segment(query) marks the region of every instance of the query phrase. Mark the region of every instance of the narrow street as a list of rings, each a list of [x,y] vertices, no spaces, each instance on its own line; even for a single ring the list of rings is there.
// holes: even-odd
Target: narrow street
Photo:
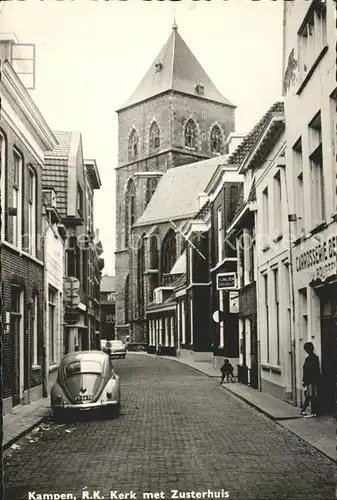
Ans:
[[[230,499],[308,499],[327,500],[335,498],[334,464],[302,441],[217,385],[217,381],[176,362],[129,353],[126,359],[115,361],[116,369],[121,376],[122,398],[122,409],[120,417],[114,420],[88,421],[61,426],[51,425],[35,443],[24,437],[19,443],[20,448],[14,451],[9,465],[5,465],[5,500],[16,500],[32,498],[59,498],[55,494],[72,493],[77,499],[84,498],[82,492],[89,491],[93,498],[109,498],[110,491],[126,492],[133,490],[140,499],[144,492],[164,492],[167,498],[171,498],[171,490],[175,489],[184,492],[226,490]],[[94,496],[91,492],[99,490],[101,496]],[[43,497],[38,495],[53,494]]]

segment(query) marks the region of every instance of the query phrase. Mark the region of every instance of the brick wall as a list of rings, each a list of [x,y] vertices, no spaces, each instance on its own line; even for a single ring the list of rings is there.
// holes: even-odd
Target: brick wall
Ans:
[[[239,290],[239,305],[240,317],[243,317],[257,314],[257,307],[256,286],[256,282],[250,284]]]
[[[28,305],[31,298],[36,292],[38,303],[38,361],[42,366],[43,360],[44,299],[43,264],[31,258],[24,252],[19,252],[4,243],[1,253],[3,278],[4,313],[11,311],[11,285],[15,284],[21,287],[24,292],[24,382],[25,390],[28,386],[28,339],[30,335],[31,366],[33,358],[33,338],[31,334],[31,322]],[[40,262],[43,257],[43,247],[41,243],[42,226],[41,193],[41,168],[29,151],[7,123],[2,119],[2,131],[6,138],[6,157],[7,161],[6,184],[6,204],[5,211],[12,206],[14,173],[14,159],[13,152],[14,146],[20,152],[23,158],[23,175],[22,184],[23,194],[22,217],[22,234],[28,234],[28,186],[29,164],[35,170],[37,182],[36,216],[37,228],[37,248],[36,257]],[[12,396],[14,375],[13,344],[14,340],[10,326],[4,335],[3,348],[3,380],[4,398]],[[30,384],[32,388],[40,385],[42,381],[41,368],[30,369]],[[11,244],[13,240],[13,216],[6,215],[6,240]],[[23,240],[23,251],[27,246],[27,242]]]

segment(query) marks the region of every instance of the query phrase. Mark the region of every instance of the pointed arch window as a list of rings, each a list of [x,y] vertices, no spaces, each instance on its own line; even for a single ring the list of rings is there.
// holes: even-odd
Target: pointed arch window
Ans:
[[[125,319],[125,323],[126,325],[129,321],[129,311],[130,297],[129,276],[128,274],[125,281],[124,296],[124,307]]]
[[[143,315],[145,310],[144,297],[144,283],[145,261],[145,247],[144,234],[138,242],[137,257],[137,295],[138,315],[141,316]]]
[[[159,179],[151,177],[153,178],[148,178],[146,188],[146,204],[148,204],[154,193],[156,189],[158,182],[158,180]]]
[[[129,159],[135,159],[139,154],[139,139],[137,131],[134,128],[131,132],[129,139]]]
[[[197,127],[195,122],[193,119],[189,119],[186,124],[185,127],[185,146],[191,148],[196,149],[197,143]]]
[[[135,221],[135,197],[136,193],[134,181],[131,178],[128,182],[126,191],[125,200],[125,246],[128,246],[129,242],[131,228]]]
[[[166,234],[164,238],[162,243],[161,254],[161,269],[162,275],[169,274],[177,258],[176,243],[176,234],[174,230],[170,229]]]
[[[151,152],[152,151],[160,147],[160,131],[158,123],[155,120],[150,127],[149,148]]]
[[[211,131],[210,141],[211,151],[212,153],[221,154],[223,150],[223,143],[221,131],[219,126],[218,125],[214,125]]]

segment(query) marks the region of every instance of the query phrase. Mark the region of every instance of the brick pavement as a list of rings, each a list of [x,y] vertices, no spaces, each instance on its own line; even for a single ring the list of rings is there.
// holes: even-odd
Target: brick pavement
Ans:
[[[18,440],[22,436],[28,433],[35,427],[46,420],[47,420],[51,413],[50,402],[49,398],[42,398],[28,405],[20,405],[11,412],[3,417],[2,430],[3,430],[2,449],[5,450]]]
[[[9,460],[5,457],[5,500],[27,499],[29,490],[39,493],[74,493],[79,499],[83,490],[100,490],[106,499],[110,490],[128,491],[132,489],[140,495],[144,491],[164,491],[170,499],[170,489],[202,491],[224,488],[229,491],[231,499],[277,500],[286,498],[328,500],[335,498],[335,464],[301,440],[236,397],[218,387],[216,380],[197,372],[182,364],[150,357],[129,355],[125,360],[115,361],[122,380],[122,414],[117,420],[94,420],[61,426],[53,425],[34,440],[23,438],[20,442],[20,449],[13,451]]]

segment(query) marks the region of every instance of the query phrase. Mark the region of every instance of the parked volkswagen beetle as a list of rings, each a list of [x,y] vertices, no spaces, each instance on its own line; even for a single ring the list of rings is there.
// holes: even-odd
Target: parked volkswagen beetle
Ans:
[[[118,416],[120,407],[120,380],[113,367],[108,354],[101,351],[81,351],[67,354],[61,359],[58,370],[58,377],[56,382],[51,389],[51,406],[56,418],[60,418],[73,411],[81,412],[86,412],[92,410],[104,409],[112,416]]]

